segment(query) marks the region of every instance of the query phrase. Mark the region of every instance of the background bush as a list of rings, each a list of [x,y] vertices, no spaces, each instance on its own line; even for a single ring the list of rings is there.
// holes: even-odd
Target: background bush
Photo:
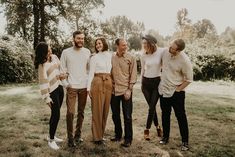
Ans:
[[[194,61],[194,79],[197,80],[211,80],[220,79],[231,80],[235,80],[235,60],[233,59],[220,54],[213,54],[209,55],[199,55],[197,56],[197,60]]]
[[[32,50],[29,45],[26,42],[19,38],[13,38],[12,36],[8,36],[4,35],[6,36],[0,36],[0,84],[11,83],[23,83],[30,82],[36,77],[32,58],[33,55]]]
[[[217,43],[212,43],[207,39],[198,39],[191,42],[193,43],[188,43],[186,47],[186,52],[189,56],[191,61],[193,62],[194,80],[213,80],[217,79],[230,80],[235,80],[235,48],[233,47],[226,47],[222,46]]]

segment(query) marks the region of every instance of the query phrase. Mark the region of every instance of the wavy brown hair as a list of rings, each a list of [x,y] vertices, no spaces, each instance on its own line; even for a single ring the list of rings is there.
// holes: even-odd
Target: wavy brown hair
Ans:
[[[97,54],[98,52],[98,51],[96,47],[96,44],[99,39],[101,42],[102,42],[103,46],[102,52],[109,50],[108,49],[108,45],[105,39],[106,38],[101,37],[99,38],[98,37],[95,41],[95,50]]]
[[[151,42],[150,42],[147,40],[146,39],[147,45],[147,50],[146,55],[148,53],[153,54],[157,49],[157,45],[155,43]]]

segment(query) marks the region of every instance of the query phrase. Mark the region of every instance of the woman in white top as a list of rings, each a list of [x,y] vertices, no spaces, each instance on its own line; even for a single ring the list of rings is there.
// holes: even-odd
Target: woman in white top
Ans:
[[[144,51],[143,55],[141,57],[141,88],[149,107],[146,125],[146,129],[144,131],[144,136],[145,140],[150,140],[149,131],[151,127],[152,122],[154,122],[155,128],[156,126],[158,136],[161,137],[162,135],[162,130],[158,122],[158,119],[156,109],[156,105],[159,99],[158,86],[160,82],[161,68],[161,62],[162,54],[164,49],[162,48],[158,48],[156,44],[157,44],[157,42],[156,38],[150,35],[146,35],[146,36],[142,38],[143,49]]]
[[[96,53],[95,55],[91,57],[90,64],[90,69],[89,73],[87,89],[90,97],[91,98],[92,110],[92,131],[93,139],[94,143],[100,145],[100,144],[104,144],[104,140],[103,140],[106,123],[109,111],[110,101],[111,101],[112,87],[112,83],[111,74],[110,76],[112,66],[111,63],[112,54],[106,50],[108,50],[108,45],[105,39],[103,38],[98,38],[95,42],[95,49]]]
[[[64,74],[60,73],[60,62],[57,56],[52,54],[51,48],[50,48],[48,44],[44,42],[41,42],[37,45],[35,53],[36,54],[35,59],[35,68],[38,69],[38,73],[40,89],[42,97],[45,102],[50,107],[51,111],[51,115],[49,123],[49,132],[48,143],[49,147],[50,147],[55,150],[60,149],[56,142],[62,142],[63,140],[56,137],[55,135],[58,124],[60,117],[60,109],[63,102],[64,93],[63,88],[61,84],[61,80],[64,80],[67,76],[67,74]]]

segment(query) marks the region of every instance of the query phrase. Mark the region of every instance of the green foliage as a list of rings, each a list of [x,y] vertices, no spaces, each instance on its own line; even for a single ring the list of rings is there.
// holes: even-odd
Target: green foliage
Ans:
[[[235,80],[235,54],[234,56],[235,49],[230,48],[226,46],[221,45],[219,41],[210,36],[206,36],[203,38],[199,38],[195,40],[192,43],[188,41],[185,52],[189,55],[190,58],[193,63],[194,77],[195,80],[211,80],[220,79],[231,80]]]
[[[110,39],[115,40],[115,39],[120,37],[123,38],[128,39],[132,36],[141,36],[145,28],[144,24],[141,22],[134,22],[130,19],[125,16],[115,16],[113,17],[112,17],[105,22],[100,25],[104,27],[103,32],[103,34],[108,34],[110,37]]]
[[[203,79],[201,80],[205,80],[224,79],[235,80],[235,60],[232,59],[224,56],[225,55],[219,54],[214,54],[208,55],[204,54],[206,55],[198,55],[195,63],[194,70],[194,76],[196,80]]]
[[[132,50],[140,50],[142,45],[141,44],[141,38],[138,36],[131,36],[128,40],[129,44],[129,48]]]
[[[35,77],[35,72],[33,63],[32,58],[32,52],[28,44],[24,41],[18,38],[18,39],[14,38],[10,36],[0,36],[0,84],[11,83],[15,82],[18,83],[28,82],[32,81]]]

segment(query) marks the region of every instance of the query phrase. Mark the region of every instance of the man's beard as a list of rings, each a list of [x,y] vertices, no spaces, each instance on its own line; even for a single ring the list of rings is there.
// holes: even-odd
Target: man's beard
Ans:
[[[79,45],[78,44],[78,43],[74,42],[75,47],[80,48],[84,47]]]

